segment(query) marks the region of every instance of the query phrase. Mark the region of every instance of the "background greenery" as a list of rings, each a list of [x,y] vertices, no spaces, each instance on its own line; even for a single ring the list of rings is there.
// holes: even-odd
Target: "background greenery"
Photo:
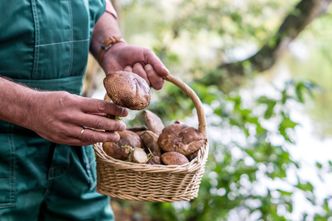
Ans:
[[[261,47],[280,33],[276,32],[280,25],[288,15],[297,11],[293,9],[299,1],[257,0],[165,0],[158,1],[147,0],[112,1],[117,6],[124,35],[128,42],[152,48],[160,56],[172,73],[189,83],[199,95],[206,109],[209,131],[210,153],[205,175],[202,182],[198,198],[190,202],[164,203],[140,203],[117,200],[113,200],[112,204],[118,220],[153,221],[178,221],[253,220],[332,220],[332,201],[328,191],[323,191],[323,196],[318,196],[316,187],[309,177],[300,172],[304,165],[292,153],[292,148],[302,148],[295,145],[300,137],[295,137],[296,132],[301,125],[301,114],[311,117],[316,132],[311,136],[331,137],[332,133],[332,53],[332,11],[327,2],[322,11],[276,59],[274,65],[263,71],[252,66],[247,58],[259,51]],[[192,103],[178,90],[170,85],[166,85],[163,91],[154,94],[154,98],[150,108],[162,116],[165,123],[180,119],[192,125],[196,124]],[[332,170],[332,161],[315,163],[315,170],[323,183]],[[240,74],[234,69],[223,68],[224,63],[235,63],[243,59],[244,74]],[[299,202],[299,193],[309,206],[305,209],[296,207]],[[273,55],[265,54],[267,59]]]

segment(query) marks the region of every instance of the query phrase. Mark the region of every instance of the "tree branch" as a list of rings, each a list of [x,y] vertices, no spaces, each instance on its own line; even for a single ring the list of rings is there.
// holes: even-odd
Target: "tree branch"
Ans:
[[[224,73],[217,73],[212,74],[204,79],[212,83],[219,82],[222,78],[222,74],[226,74],[232,76],[242,76],[247,73],[264,71],[272,67],[291,42],[317,17],[326,11],[332,0],[301,0],[290,12],[283,21],[275,35],[265,43],[259,51],[252,56],[242,61],[225,64],[221,64],[217,67]]]

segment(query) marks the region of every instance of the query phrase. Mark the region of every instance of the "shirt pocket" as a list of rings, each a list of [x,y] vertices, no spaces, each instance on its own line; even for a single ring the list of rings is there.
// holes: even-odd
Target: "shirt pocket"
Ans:
[[[16,197],[15,172],[15,149],[12,140],[12,135],[4,133],[0,135],[0,208],[12,207],[15,206]]]

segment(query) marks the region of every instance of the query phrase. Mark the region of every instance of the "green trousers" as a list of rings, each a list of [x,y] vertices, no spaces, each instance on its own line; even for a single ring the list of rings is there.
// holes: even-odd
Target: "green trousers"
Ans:
[[[96,182],[95,159],[92,147],[74,147],[52,143],[40,137],[32,131],[5,122],[0,120],[0,221],[4,221],[81,220],[112,221],[113,217],[108,198],[96,193]],[[0,4],[0,77],[10,78],[15,82],[24,84],[29,87],[41,90],[56,91],[61,90],[76,94],[80,93],[83,75],[85,71],[91,38],[95,24],[105,9],[105,0],[11,0]]]

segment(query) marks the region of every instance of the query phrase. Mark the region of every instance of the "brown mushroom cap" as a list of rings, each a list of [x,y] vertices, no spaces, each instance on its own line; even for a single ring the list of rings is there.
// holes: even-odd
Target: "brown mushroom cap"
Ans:
[[[188,156],[192,154],[198,150],[206,144],[206,140],[205,136],[196,129],[179,122],[175,123],[165,127],[158,139],[158,144],[160,148],[166,152],[171,152],[173,151],[178,152],[186,156]]]
[[[188,163],[189,161],[183,154],[176,152],[167,152],[161,155],[161,160],[164,164],[169,165],[180,165]]]
[[[128,146],[121,146],[116,143],[112,142],[104,142],[103,145],[103,149],[107,155],[119,160],[127,160],[129,157],[133,149],[132,147]]]
[[[134,132],[127,130],[123,131],[119,131],[118,133],[121,139],[117,142],[104,142],[103,144],[103,148],[107,155],[108,155],[116,159],[123,160],[128,160],[131,154],[135,147],[141,148],[142,147],[142,143],[140,137]]]
[[[144,145],[148,150],[148,152],[150,152],[155,156],[159,156],[161,155],[161,151],[158,145],[158,135],[149,130],[147,130],[141,133],[140,132],[140,137]]]
[[[141,77],[135,73],[124,71],[117,71],[108,74],[104,80],[104,86],[106,90],[108,95],[112,100],[116,104],[120,106],[126,107],[133,110],[139,110],[143,109],[149,105],[151,97],[150,94],[150,88],[146,81]]]
[[[142,147],[142,143],[140,138],[139,135],[132,131],[129,130],[126,130],[117,132],[119,134],[120,138],[120,139],[117,143],[121,146],[125,146],[125,145],[133,147],[137,147],[141,148]]]

